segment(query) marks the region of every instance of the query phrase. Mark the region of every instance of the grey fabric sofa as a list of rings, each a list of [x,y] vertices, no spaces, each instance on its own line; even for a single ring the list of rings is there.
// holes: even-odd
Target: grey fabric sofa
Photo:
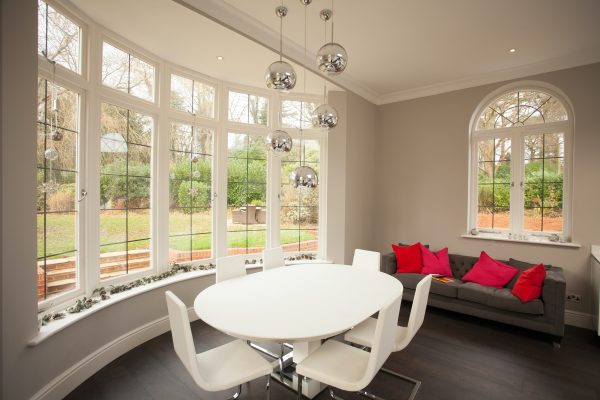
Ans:
[[[525,328],[552,335],[559,342],[564,335],[564,320],[566,283],[561,267],[546,266],[546,278],[544,282],[541,298],[524,304],[510,292],[520,273],[504,288],[498,289],[460,280],[473,266],[477,262],[478,257],[449,254],[450,262],[455,281],[445,283],[433,280],[431,286],[428,304],[431,306]],[[404,287],[403,299],[412,301],[416,285],[425,275],[413,273],[396,273],[397,262],[394,252],[382,256],[381,270],[392,275],[401,281]],[[531,264],[511,259],[503,263],[519,268],[522,271],[532,266]]]

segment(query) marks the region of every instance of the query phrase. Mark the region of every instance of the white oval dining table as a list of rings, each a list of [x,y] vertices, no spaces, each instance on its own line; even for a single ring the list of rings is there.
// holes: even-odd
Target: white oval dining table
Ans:
[[[290,265],[227,280],[211,286],[199,293],[194,302],[194,308],[198,316],[209,325],[233,337],[258,342],[290,342],[294,343],[293,358],[295,363],[299,362],[319,347],[322,339],[331,337],[350,329],[380,310],[391,298],[402,293],[402,284],[389,274],[367,270],[354,266],[315,263]],[[313,397],[313,393],[305,393],[309,397]],[[315,388],[316,394],[322,388]]]

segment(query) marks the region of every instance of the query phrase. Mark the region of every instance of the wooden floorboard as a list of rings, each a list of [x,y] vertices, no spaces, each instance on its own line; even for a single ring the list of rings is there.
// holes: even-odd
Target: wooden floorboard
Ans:
[[[550,338],[530,331],[437,309],[429,308],[422,328],[407,349],[392,355],[386,364],[388,368],[423,381],[417,400],[497,400],[600,400],[600,338],[592,331],[568,326],[560,349],[554,348]],[[99,371],[67,396],[68,400],[170,399],[225,399],[234,392],[209,393],[198,388],[184,368],[173,350],[170,332],[147,342],[115,360]],[[369,386],[368,390],[389,399],[406,399],[411,389],[410,384],[380,373]],[[232,339],[197,320],[192,325],[197,351],[201,352],[227,342]],[[244,385],[241,399],[265,399],[264,377]],[[296,398],[294,393],[279,384],[272,382],[271,400],[292,400]],[[410,308],[404,307],[399,321],[405,325]],[[339,391],[345,399],[365,399],[354,394]],[[329,399],[328,393],[321,393],[317,400]]]

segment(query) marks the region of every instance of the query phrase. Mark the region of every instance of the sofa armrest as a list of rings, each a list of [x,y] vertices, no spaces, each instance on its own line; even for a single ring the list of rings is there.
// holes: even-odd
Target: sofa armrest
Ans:
[[[395,253],[391,252],[383,255],[381,260],[381,264],[380,268],[381,272],[384,272],[389,274],[393,274],[396,272],[397,266],[396,258]]]
[[[552,267],[546,271],[546,277],[543,284],[542,297],[545,307],[545,312],[554,322],[555,328],[560,337],[564,335],[564,321],[565,307],[566,283],[562,268],[558,267]]]

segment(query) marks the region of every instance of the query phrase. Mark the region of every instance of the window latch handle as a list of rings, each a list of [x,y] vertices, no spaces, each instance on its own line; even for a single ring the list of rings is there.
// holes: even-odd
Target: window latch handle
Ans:
[[[88,192],[84,189],[81,189],[80,194],[81,197],[76,201],[80,202],[83,201],[87,196]]]

